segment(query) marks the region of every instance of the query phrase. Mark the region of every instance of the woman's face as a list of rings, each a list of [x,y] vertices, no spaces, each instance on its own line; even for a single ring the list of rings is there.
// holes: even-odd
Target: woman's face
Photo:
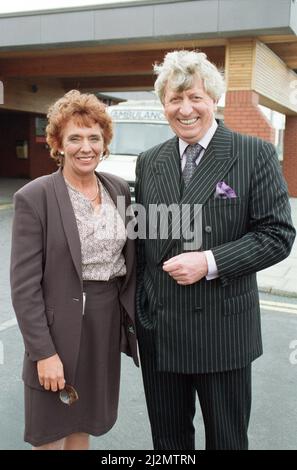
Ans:
[[[90,127],[79,127],[73,120],[69,120],[64,128],[62,142],[62,148],[59,150],[64,152],[64,163],[63,170],[69,175],[80,177],[86,176],[93,173],[97,166],[104,149],[104,145],[103,134],[99,124],[95,123]]]

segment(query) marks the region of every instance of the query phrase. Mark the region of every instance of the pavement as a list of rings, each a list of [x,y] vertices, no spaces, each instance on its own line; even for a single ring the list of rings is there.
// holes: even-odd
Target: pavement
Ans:
[[[291,252],[290,256],[281,262],[271,267],[257,273],[258,284],[260,292],[289,297],[297,297],[297,239],[296,239]],[[0,178],[0,210],[11,206],[14,192],[29,181],[25,179],[7,178]],[[297,198],[290,198],[290,202],[292,211],[292,218],[295,227],[297,227]]]

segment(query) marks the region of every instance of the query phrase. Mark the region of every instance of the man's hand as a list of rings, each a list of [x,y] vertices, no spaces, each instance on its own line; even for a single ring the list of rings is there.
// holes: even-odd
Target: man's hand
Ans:
[[[178,284],[183,285],[189,285],[194,283],[200,280],[207,275],[208,271],[208,266],[206,257],[203,252],[187,252],[171,258],[163,263],[163,270],[167,272]]]
[[[37,361],[37,368],[39,381],[41,386],[42,386],[47,390],[51,390],[55,392],[59,389],[60,390],[64,389],[65,383],[63,365],[57,353],[54,355],[45,359]]]

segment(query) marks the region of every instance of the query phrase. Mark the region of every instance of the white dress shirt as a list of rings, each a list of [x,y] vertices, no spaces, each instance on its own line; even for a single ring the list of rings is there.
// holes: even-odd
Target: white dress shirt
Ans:
[[[195,162],[197,166],[201,160],[204,154],[206,149],[214,135],[218,126],[216,121],[214,118],[212,125],[204,136],[198,142],[203,148]],[[204,253],[207,259],[208,269],[208,273],[205,279],[210,280],[214,279],[218,277],[218,271],[215,259],[213,254],[211,250],[205,250]],[[189,144],[181,139],[179,137],[179,149],[181,160],[181,168],[183,172],[186,162],[186,157],[185,150]]]

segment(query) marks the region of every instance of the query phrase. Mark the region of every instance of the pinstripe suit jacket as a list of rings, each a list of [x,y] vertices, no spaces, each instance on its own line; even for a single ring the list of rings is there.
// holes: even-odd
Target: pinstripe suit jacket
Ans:
[[[142,332],[150,329],[154,339],[158,370],[188,373],[202,373],[229,370],[243,367],[262,354],[259,301],[256,277],[256,272],[277,263],[289,255],[296,234],[291,219],[286,184],[282,176],[274,146],[256,138],[232,132],[220,123],[187,189],[182,193],[180,161],[177,136],[141,154],[138,159],[136,171],[136,201],[143,205],[148,213],[149,204],[202,204],[202,251],[211,249],[215,258],[220,278],[209,281],[205,279],[189,286],[179,286],[162,268],[163,261],[183,252],[182,240],[170,238],[170,224],[168,239],[139,239],[137,314],[139,341],[142,341]],[[221,199],[215,197],[216,184],[223,180],[234,189],[237,198]],[[154,232],[156,227],[149,227],[150,221],[146,216],[147,226]],[[144,221],[139,219],[140,228]]]

